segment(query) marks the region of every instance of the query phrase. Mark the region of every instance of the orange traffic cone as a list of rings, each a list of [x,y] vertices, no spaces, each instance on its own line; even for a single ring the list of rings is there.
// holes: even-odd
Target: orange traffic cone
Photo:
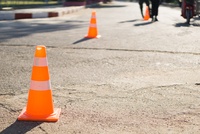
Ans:
[[[149,9],[147,5],[146,7],[145,16],[144,15],[144,20],[148,20],[150,17]]]
[[[46,47],[44,46],[37,46],[36,48],[33,66],[32,69],[32,74],[29,92],[27,106],[23,109],[21,113],[18,117],[18,120],[24,120],[29,121],[27,120],[36,121],[57,121],[59,117],[61,110],[60,108],[56,108],[54,109],[52,98],[52,94],[50,82],[49,77],[48,66],[46,54]]]
[[[99,38],[102,36],[98,35],[98,32],[96,22],[96,12],[94,11],[93,10],[90,22],[89,30],[88,31],[88,35],[84,37],[87,38]]]

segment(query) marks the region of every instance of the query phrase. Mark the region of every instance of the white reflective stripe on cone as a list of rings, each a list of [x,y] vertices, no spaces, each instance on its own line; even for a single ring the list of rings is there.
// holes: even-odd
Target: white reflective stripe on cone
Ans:
[[[31,80],[30,87],[30,89],[35,90],[50,90],[51,88],[50,81],[37,81]]]
[[[47,66],[47,58],[46,57],[44,58],[39,58],[35,57],[34,60],[33,66],[39,66],[40,67]]]
[[[91,18],[96,18],[96,16],[94,15],[92,15]]]
[[[90,27],[96,27],[96,24],[90,24]]]

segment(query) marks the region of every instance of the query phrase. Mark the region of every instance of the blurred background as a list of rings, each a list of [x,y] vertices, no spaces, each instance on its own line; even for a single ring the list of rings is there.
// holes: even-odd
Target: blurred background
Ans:
[[[97,2],[101,2],[101,1],[105,3],[110,2],[112,1],[110,0],[0,0],[0,9],[5,8],[3,7],[19,8],[32,8],[40,6],[41,8],[41,6],[45,7],[47,6],[58,5],[56,6],[61,5],[62,7],[63,3],[64,3],[68,1],[75,2],[85,2],[89,4]],[[160,0],[161,3],[164,3],[177,4],[175,5],[180,4],[179,0]],[[119,0],[121,1],[138,2],[138,0]]]

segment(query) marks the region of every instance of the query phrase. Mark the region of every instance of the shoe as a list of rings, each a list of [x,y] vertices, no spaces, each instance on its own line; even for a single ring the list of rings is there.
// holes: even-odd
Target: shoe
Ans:
[[[157,17],[155,17],[155,21],[158,21]]]
[[[155,21],[154,18],[153,16],[151,21],[154,22]]]

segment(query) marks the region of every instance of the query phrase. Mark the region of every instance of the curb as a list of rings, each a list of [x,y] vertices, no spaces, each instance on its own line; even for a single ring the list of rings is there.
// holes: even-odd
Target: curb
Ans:
[[[43,18],[58,17],[71,13],[76,12],[80,10],[85,8],[85,6],[80,6],[76,7],[66,7],[60,8],[56,10],[50,11],[51,10],[53,9],[49,9],[49,11],[40,10],[31,10],[30,8],[30,10],[16,11],[18,10],[14,11],[4,11],[0,12],[0,21],[5,20],[11,20],[26,19]]]

